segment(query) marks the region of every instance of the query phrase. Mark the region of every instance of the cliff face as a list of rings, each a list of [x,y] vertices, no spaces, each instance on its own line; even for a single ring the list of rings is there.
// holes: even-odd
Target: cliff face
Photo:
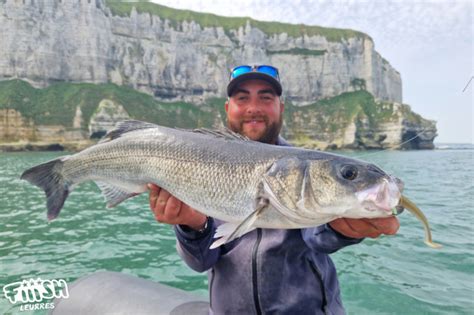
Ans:
[[[44,87],[57,81],[102,83],[109,82],[129,86],[164,100],[183,100],[193,102],[201,102],[210,97],[224,97],[229,68],[242,63],[268,63],[277,66],[280,70],[286,99],[300,105],[312,103],[318,100],[363,88],[374,95],[376,99],[402,102],[401,80],[399,73],[375,51],[373,41],[366,35],[354,31],[333,38],[308,31],[292,34],[267,30],[286,25],[258,22],[248,19],[234,26],[208,26],[190,19],[178,21],[158,16],[162,7],[150,4],[157,14],[153,14],[132,8],[132,4],[115,5],[101,0],[0,0],[0,79],[21,78],[37,86]],[[124,10],[123,5],[128,5],[130,9],[126,14],[118,14]]]

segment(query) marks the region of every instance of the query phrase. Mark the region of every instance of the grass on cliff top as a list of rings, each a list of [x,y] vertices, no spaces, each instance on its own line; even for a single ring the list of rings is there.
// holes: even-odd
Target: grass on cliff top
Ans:
[[[184,21],[194,21],[202,27],[222,27],[227,33],[231,30],[236,30],[240,27],[245,27],[248,21],[251,26],[259,29],[269,35],[285,33],[293,37],[298,37],[303,35],[314,36],[318,35],[326,37],[328,41],[336,42],[353,37],[368,38],[370,37],[366,34],[354,30],[346,29],[327,28],[318,26],[310,26],[302,24],[292,24],[276,22],[267,22],[259,21],[246,17],[228,17],[220,16],[208,13],[201,13],[188,10],[183,10],[175,9],[146,1],[130,2],[123,2],[119,0],[106,0],[106,4],[114,15],[125,16],[129,16],[134,6],[138,13],[148,13],[170,21],[175,29]]]

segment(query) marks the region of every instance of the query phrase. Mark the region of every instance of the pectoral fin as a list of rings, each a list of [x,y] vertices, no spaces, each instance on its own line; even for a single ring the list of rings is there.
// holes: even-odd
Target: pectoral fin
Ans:
[[[218,227],[214,236],[217,239],[211,244],[210,249],[214,249],[239,237],[255,229],[254,223],[258,218],[261,214],[264,209],[269,205],[268,199],[260,198],[257,204],[256,210],[243,220],[240,224],[236,223],[224,223]]]
[[[140,194],[146,190],[146,186],[144,187],[131,187],[127,189],[103,182],[97,181],[95,182],[100,189],[106,200],[107,206],[108,208],[112,208],[116,206],[127,199],[135,196]]]

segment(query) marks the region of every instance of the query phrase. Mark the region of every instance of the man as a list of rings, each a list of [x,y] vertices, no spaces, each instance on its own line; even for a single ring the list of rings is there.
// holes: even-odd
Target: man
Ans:
[[[377,237],[382,234],[395,234],[399,227],[397,218],[377,219],[337,219],[328,224],[312,228],[287,230],[269,229],[257,229],[246,234],[240,238],[214,249],[209,249],[216,227],[223,222],[209,218],[175,198],[166,191],[154,185],[150,185],[150,206],[158,221],[174,225],[178,242],[177,246],[179,254],[192,269],[201,272],[208,270],[211,314],[265,314],[269,313],[286,314],[344,314],[335,268],[328,254],[332,253],[345,246],[358,243],[365,237]],[[282,124],[284,105],[280,98],[282,91],[277,68],[269,66],[240,66],[233,69],[227,89],[228,99],[225,105],[227,116],[228,128],[253,140],[276,145],[288,145],[279,135]]]

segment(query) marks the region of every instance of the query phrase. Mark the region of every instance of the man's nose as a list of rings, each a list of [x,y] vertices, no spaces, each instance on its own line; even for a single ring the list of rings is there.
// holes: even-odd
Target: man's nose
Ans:
[[[259,106],[258,99],[254,98],[251,98],[246,109],[247,113],[260,113],[261,111],[261,106]]]

